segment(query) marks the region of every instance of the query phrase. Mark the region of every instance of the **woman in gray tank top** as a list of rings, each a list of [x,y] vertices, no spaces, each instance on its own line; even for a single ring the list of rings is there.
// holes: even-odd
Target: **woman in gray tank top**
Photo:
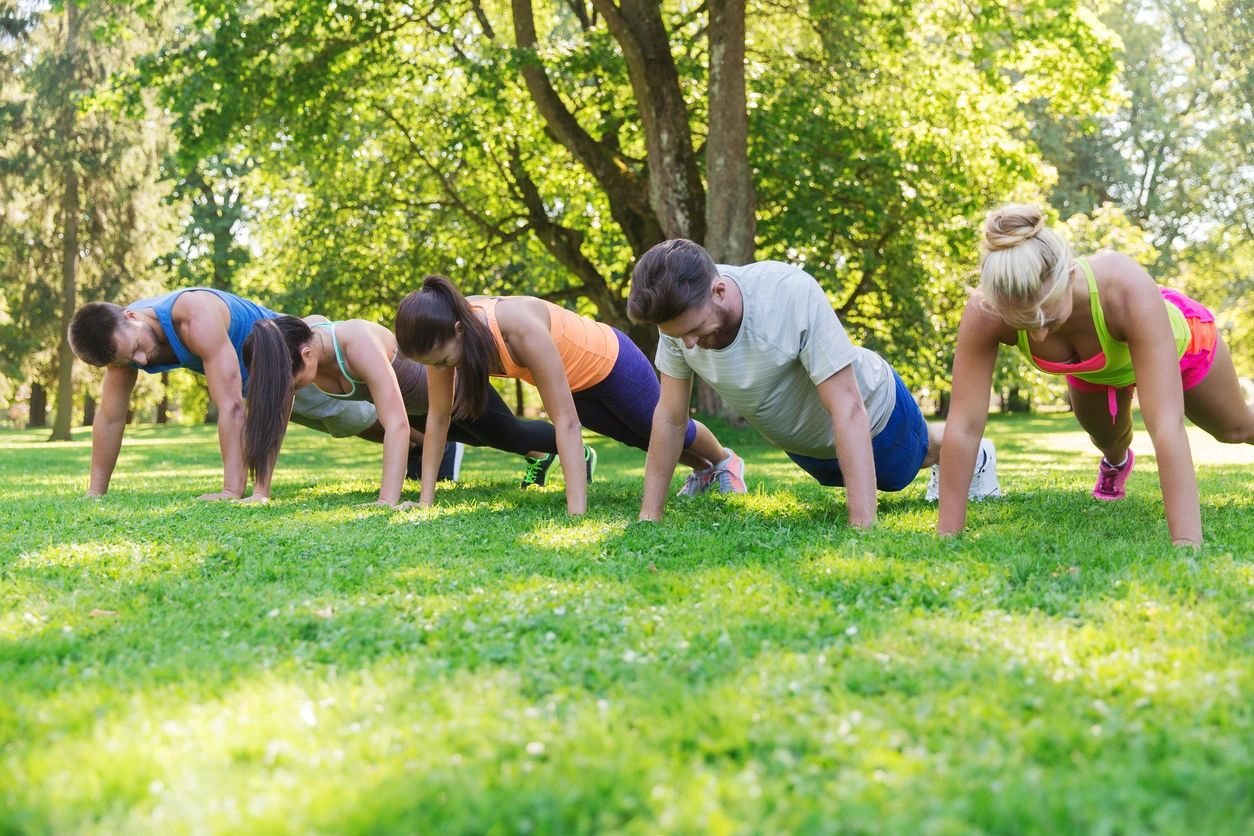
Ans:
[[[271,475],[283,440],[295,388],[312,384],[333,398],[373,401],[384,430],[383,473],[378,503],[393,506],[400,502],[410,442],[411,418],[424,418],[427,411],[426,368],[399,354],[394,334],[384,326],[361,319],[332,322],[321,316],[299,317],[283,316],[257,323],[243,345],[243,358],[250,377],[245,428],[245,459],[252,474]],[[534,458],[557,450],[552,424],[516,418],[493,390],[494,402],[481,419],[458,423],[448,439],[476,446],[487,446]]]

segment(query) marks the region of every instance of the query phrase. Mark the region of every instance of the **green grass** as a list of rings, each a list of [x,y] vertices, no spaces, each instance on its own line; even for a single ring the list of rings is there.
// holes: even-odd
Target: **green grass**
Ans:
[[[879,526],[869,534],[847,529],[842,492],[821,488],[750,433],[722,432],[750,463],[748,496],[672,503],[662,525],[634,523],[644,456],[605,440],[586,518],[567,520],[560,488],[519,492],[520,462],[497,452],[468,451],[461,485],[442,491],[435,511],[374,509],[380,447],[293,431],[281,461],[274,502],[264,507],[198,504],[192,497],[220,486],[215,434],[204,428],[132,428],[107,499],[84,500],[89,440],[43,445],[43,432],[0,432],[0,832],[518,832],[1249,833],[1254,822],[1254,448],[1221,447],[1193,431],[1208,545],[1196,556],[1169,547],[1152,454],[1143,432],[1129,501],[1101,505],[1088,498],[1097,459],[1069,415],[991,421],[1008,498],[974,507],[967,537],[938,542],[922,476],[902,494],[881,496]]]

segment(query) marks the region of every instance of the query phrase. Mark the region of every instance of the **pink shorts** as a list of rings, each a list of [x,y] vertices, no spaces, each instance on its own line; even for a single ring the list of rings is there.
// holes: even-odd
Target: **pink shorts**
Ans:
[[[1218,337],[1213,314],[1203,305],[1170,288],[1159,287],[1163,298],[1179,309],[1184,315],[1189,326],[1190,340],[1179,362],[1183,389],[1188,390],[1196,386],[1205,378],[1213,364]],[[1074,389],[1085,392],[1107,391],[1112,422],[1116,413],[1116,392],[1123,389],[1132,390],[1136,384],[1120,387],[1114,387],[1090,382],[1071,375],[1066,375],[1067,382]]]

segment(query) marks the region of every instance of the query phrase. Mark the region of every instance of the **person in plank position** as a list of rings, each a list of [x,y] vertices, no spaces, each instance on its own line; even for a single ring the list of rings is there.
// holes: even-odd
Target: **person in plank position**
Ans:
[[[1032,365],[1046,373],[1066,375],[1073,414],[1102,455],[1092,496],[1099,501],[1117,501],[1126,498],[1126,485],[1134,465],[1131,395],[1139,387],[1139,403],[1156,455],[1167,525],[1174,545],[1200,547],[1202,536],[1198,488],[1184,418],[1225,443],[1254,443],[1254,412],[1243,398],[1231,356],[1210,310],[1179,292],[1159,285],[1133,258],[1112,251],[1086,256],[1074,255],[1064,238],[1047,225],[1039,207],[1007,204],[986,218],[980,285],[967,304],[959,326],[953,372],[953,394],[942,455],[944,477],[941,482],[938,532],[943,536],[959,533],[965,526],[964,482],[975,464],[977,443],[986,421],[994,366],[1000,345],[1015,346]]]
[[[258,322],[244,344],[242,355],[251,380],[245,429],[245,460],[258,481],[268,484],[287,428],[284,417],[292,405],[293,392],[311,388],[336,401],[367,401],[373,404],[385,429],[382,480],[378,503],[395,507],[401,500],[411,426],[425,424],[428,400],[427,367],[400,355],[394,334],[384,326],[362,319],[331,321],[317,314],[303,318],[284,316]],[[460,444],[492,447],[536,460],[557,451],[553,425],[546,422],[520,419],[513,414],[493,388],[488,390],[485,412],[474,420],[453,423],[449,434]]]
[[[199,497],[205,500],[239,499],[244,496],[247,476],[243,457],[244,391],[248,376],[241,357],[243,345],[257,321],[279,317],[278,313],[229,292],[204,288],[189,288],[134,302],[124,307],[110,302],[92,302],[81,306],[72,319],[68,335],[75,354],[86,364],[106,368],[100,401],[92,426],[92,452],[88,496],[101,496],[107,493],[122,442],[130,399],[139,371],[154,374],[183,367],[205,376],[210,396],[219,411],[218,434],[223,467],[223,490]],[[297,391],[291,419],[336,437],[356,435],[380,443],[384,436],[374,408],[370,403],[336,401],[308,386]],[[269,481],[256,485],[252,499],[259,502],[269,496]],[[410,438],[420,455],[422,434],[414,430]],[[446,450],[444,458],[451,463],[458,457],[455,450]],[[416,469],[418,456],[410,455],[411,472]],[[443,472],[451,477],[455,475],[448,467]]]
[[[849,524],[864,529],[876,521],[877,490],[900,491],[912,482],[919,470],[937,462],[943,428],[928,425],[902,379],[881,356],[852,344],[818,282],[802,269],[772,260],[740,266],[717,265],[702,246],[682,238],[655,245],[641,257],[632,274],[627,314],[635,322],[657,325],[660,335],[655,362],[661,374],[661,396],[654,414],[640,520],[660,520],[688,414],[692,375],[699,376],[768,440],[823,485],[846,487]],[[999,496],[993,444],[983,442],[972,497]],[[743,462],[730,456],[715,466],[739,480]]]

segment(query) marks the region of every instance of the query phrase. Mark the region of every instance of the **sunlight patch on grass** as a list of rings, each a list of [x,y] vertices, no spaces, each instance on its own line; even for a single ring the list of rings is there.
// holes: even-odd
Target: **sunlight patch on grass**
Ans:
[[[802,501],[796,494],[779,490],[768,492],[760,488],[758,490],[741,495],[729,495],[723,498],[723,502],[731,509],[755,513],[765,517],[793,517],[809,513],[809,503]]]
[[[915,621],[910,631],[930,641],[950,641],[965,653],[998,658],[1005,669],[1037,671],[1043,683],[1079,683],[1095,694],[1117,693],[1121,699],[1203,711],[1217,699],[1240,701],[1243,683],[1249,686],[1251,677],[1235,659],[1212,658],[1212,654],[1196,643],[1199,636],[1216,635],[1218,614],[1204,605],[1152,600],[1137,596],[1129,600],[1097,602],[1086,606],[1086,620],[1048,615],[1038,612],[1024,613],[984,610],[973,621],[944,617]]]
[[[517,540],[520,544],[552,549],[586,548],[603,542],[611,536],[620,536],[626,529],[628,524],[626,520],[609,521],[585,518],[577,521],[565,522],[550,521],[541,523],[525,533],[518,536]]]
[[[19,568],[28,567],[60,567],[91,568],[97,572],[104,568],[108,573],[116,572],[120,564],[151,564],[155,562],[168,562],[161,559],[167,547],[157,542],[138,543],[130,541],[112,542],[94,542],[62,543],[20,554],[15,565]],[[97,565],[108,563],[107,568]]]

